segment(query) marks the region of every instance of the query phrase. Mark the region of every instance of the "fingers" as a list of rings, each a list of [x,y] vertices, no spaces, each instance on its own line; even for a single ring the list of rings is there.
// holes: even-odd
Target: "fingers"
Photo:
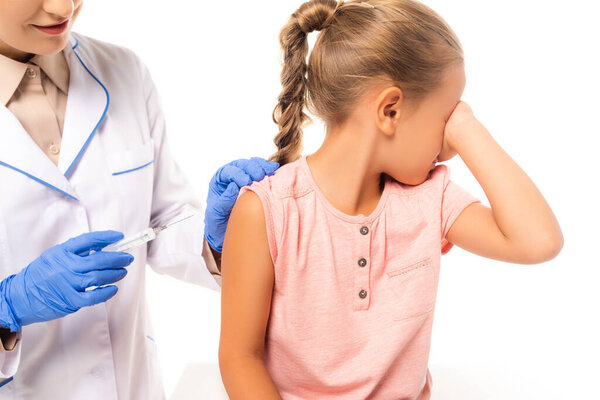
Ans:
[[[275,162],[270,162],[259,157],[253,157],[250,159],[241,159],[233,161],[221,169],[217,180],[223,184],[228,184],[233,181],[240,187],[248,185],[252,183],[252,181],[260,181],[267,175],[271,175],[281,166]],[[250,180],[247,179],[249,176]]]
[[[241,169],[243,169],[246,164],[247,164],[249,160],[247,159],[238,159],[233,161],[228,164],[229,165],[235,166]]]
[[[252,181],[258,181],[262,180],[265,176],[266,175],[265,171],[261,165],[261,164],[255,161],[249,161],[246,165],[244,169],[245,172],[251,177]]]
[[[124,252],[105,252],[99,251],[84,257],[80,257],[73,271],[80,273],[85,273],[96,270],[102,270],[119,269],[130,265],[134,258],[132,255]]]
[[[267,175],[272,175],[280,166],[280,164],[276,162],[272,161],[268,161],[262,158],[258,157],[253,157],[249,160],[255,162],[259,165],[260,165]]]
[[[77,306],[80,308],[86,306],[90,306],[104,302],[110,299],[117,293],[118,289],[115,285],[106,286],[97,288],[96,289],[80,293],[77,298]]]
[[[235,182],[231,182],[221,196],[218,203],[214,207],[215,211],[222,215],[226,216],[230,214],[237,199],[240,190]]]
[[[276,168],[275,169],[273,164],[279,165],[276,163],[271,163],[259,157],[253,157],[249,160],[244,160],[244,163],[237,165],[246,172],[250,176],[253,181],[259,181],[263,179],[267,174],[272,174]]]
[[[233,201],[235,201],[236,200],[239,193],[240,189],[235,182],[231,182],[223,193],[221,197],[224,199],[229,199]]]
[[[234,182],[240,187],[251,184],[252,180],[248,174],[242,169],[234,165],[227,165],[222,168],[218,174],[217,180],[220,182],[228,185],[230,182]]]
[[[70,239],[63,244],[64,248],[68,251],[77,254],[86,253],[92,250],[98,251],[107,246],[122,239],[124,235],[120,232],[108,230],[106,231],[101,231],[86,233]]]
[[[117,269],[101,270],[91,271],[80,275],[78,284],[74,285],[74,288],[79,291],[84,291],[86,288],[94,286],[103,286],[115,283],[119,281],[124,278],[127,274],[127,270],[123,268]]]
[[[226,199],[227,204],[219,204],[220,212],[224,212],[227,214],[231,211],[233,204],[229,204],[229,200],[235,201],[241,187],[250,185],[255,181],[260,181],[266,176],[271,175],[280,167],[279,163],[268,161],[259,157],[253,157],[250,159],[241,159],[235,160],[220,168],[211,180],[208,199],[218,199],[217,204]],[[230,185],[235,182],[236,188]]]

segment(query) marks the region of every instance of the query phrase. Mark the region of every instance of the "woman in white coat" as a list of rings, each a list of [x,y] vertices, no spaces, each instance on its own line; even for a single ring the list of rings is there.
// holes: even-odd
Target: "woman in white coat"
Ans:
[[[169,151],[158,96],[148,71],[132,51],[72,33],[70,29],[81,8],[82,0],[0,0],[0,257],[0,399],[164,399],[145,299],[145,267],[148,263],[155,271],[219,290],[219,254],[229,214],[240,187],[274,172],[278,165],[257,158],[235,161],[219,169],[211,182],[205,219],[197,217],[173,226],[147,245],[129,251],[133,254],[99,252],[100,248],[147,227],[162,225],[202,209]]]

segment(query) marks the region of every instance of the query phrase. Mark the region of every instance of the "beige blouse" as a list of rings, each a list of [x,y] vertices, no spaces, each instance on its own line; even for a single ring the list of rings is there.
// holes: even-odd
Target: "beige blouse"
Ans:
[[[60,153],[62,135],[69,83],[69,69],[63,52],[51,55],[36,55],[26,63],[13,60],[0,54],[0,102],[14,114],[34,141],[57,166]]]

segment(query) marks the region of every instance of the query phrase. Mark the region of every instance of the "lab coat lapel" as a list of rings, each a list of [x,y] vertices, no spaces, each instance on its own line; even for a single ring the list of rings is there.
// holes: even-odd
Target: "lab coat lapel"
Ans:
[[[3,104],[0,108],[0,137],[2,141],[0,148],[0,168],[7,168],[13,170],[12,172],[24,175],[23,179],[31,179],[71,197],[76,198],[73,190],[69,182],[65,177],[33,140],[16,117]]]
[[[98,66],[93,63],[86,51],[85,46],[80,44],[75,36],[71,36],[71,46],[64,51],[70,70],[70,78],[68,98],[67,102],[58,169],[68,178],[72,175],[90,143],[105,119],[109,104],[109,95],[107,89],[98,77]]]

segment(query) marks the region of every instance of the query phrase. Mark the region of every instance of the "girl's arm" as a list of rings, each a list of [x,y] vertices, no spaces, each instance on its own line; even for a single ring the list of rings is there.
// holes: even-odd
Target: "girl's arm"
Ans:
[[[221,270],[222,274],[222,290],[221,329],[219,351],[219,362],[221,374],[226,390],[231,400],[244,399],[281,399],[275,386],[263,362],[263,358],[266,328],[269,317],[274,278],[273,265],[269,250],[263,209],[261,201],[255,193],[248,191],[240,196],[232,210],[224,241]]]
[[[544,262],[553,258],[560,252],[564,241],[558,221],[539,190],[527,175],[496,142],[488,131],[473,115],[471,108],[465,102],[459,102],[446,126],[444,138],[448,146],[457,152],[480,184],[490,202],[491,208],[479,203],[474,203],[466,207],[453,224],[446,235],[447,240],[471,252],[490,258],[520,264],[531,264]]]

